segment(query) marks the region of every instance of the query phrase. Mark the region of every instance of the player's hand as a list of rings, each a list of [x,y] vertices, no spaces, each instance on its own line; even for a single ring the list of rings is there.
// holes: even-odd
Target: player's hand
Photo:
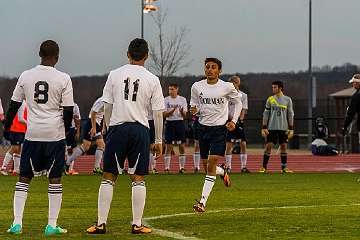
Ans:
[[[195,115],[198,111],[196,106],[191,106],[190,109],[191,114]]]
[[[90,137],[93,138],[96,134],[96,128],[91,128],[90,132],[89,133]]]
[[[233,121],[229,121],[231,122],[226,123],[225,127],[226,127],[228,131],[232,131],[235,130],[236,125]]]
[[[293,138],[294,134],[294,130],[288,130],[288,134],[286,135],[288,135],[288,139],[289,139]]]
[[[154,144],[153,149],[155,155],[155,159],[157,159],[161,157],[163,148],[162,145],[163,144]]]
[[[268,129],[263,129],[261,130],[261,134],[265,139],[269,134],[269,133]]]

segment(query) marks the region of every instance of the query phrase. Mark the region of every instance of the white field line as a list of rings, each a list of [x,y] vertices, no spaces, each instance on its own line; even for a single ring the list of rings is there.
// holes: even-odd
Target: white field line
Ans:
[[[224,212],[243,211],[250,211],[265,210],[288,209],[303,209],[312,208],[335,207],[345,207],[360,206],[360,203],[355,203],[351,204],[344,204],[332,205],[328,204],[324,205],[308,205],[290,206],[264,207],[242,208],[224,209],[207,211],[203,214],[208,214]],[[154,234],[170,238],[184,240],[184,239],[195,240],[201,240],[201,239],[194,237],[188,237],[181,234],[180,233],[172,232],[160,229],[152,228]],[[149,217],[143,219],[144,223],[148,223],[149,221],[154,220],[184,216],[195,215],[195,213],[193,212],[188,212],[186,213],[181,213],[165,215],[161,215],[157,216]]]

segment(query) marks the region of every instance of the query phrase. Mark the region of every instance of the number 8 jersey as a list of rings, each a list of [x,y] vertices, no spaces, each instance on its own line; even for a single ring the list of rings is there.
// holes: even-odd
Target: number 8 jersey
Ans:
[[[158,77],[148,71],[145,67],[137,65],[127,64],[113,71],[111,71],[109,75],[103,91],[102,101],[113,105],[112,113],[109,126],[119,125],[126,122],[137,122],[149,128],[148,121],[148,106],[151,105],[153,111],[162,110],[165,108],[164,103],[164,99],[161,86]]]
[[[74,106],[73,97],[73,92],[72,83],[69,75],[49,66],[39,65],[22,73],[18,80],[17,84],[13,93],[12,100],[19,102],[26,100],[28,107],[28,112],[27,131],[25,137],[26,140],[35,141],[43,141],[47,142],[65,139],[65,131],[63,117],[63,111],[62,106]]]

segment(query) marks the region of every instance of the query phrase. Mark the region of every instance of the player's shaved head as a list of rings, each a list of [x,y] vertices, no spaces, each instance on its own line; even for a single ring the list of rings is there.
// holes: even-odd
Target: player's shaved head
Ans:
[[[146,59],[149,50],[147,42],[143,39],[137,38],[130,42],[128,49],[128,54],[131,59],[135,61],[139,61],[145,59]]]
[[[55,41],[51,40],[46,40],[41,44],[39,52],[39,56],[42,58],[47,58],[58,57],[59,55],[59,47],[57,43]]]
[[[215,58],[206,58],[205,61],[205,65],[210,62],[213,62],[217,64],[218,65],[218,69],[221,70],[222,68],[222,63],[219,59]]]

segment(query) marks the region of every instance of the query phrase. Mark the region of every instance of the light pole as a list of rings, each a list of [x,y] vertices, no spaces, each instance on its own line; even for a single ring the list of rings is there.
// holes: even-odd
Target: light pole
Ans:
[[[309,36],[308,43],[308,52],[308,65],[309,63],[308,70],[308,143],[311,144],[312,140],[312,127],[313,107],[313,88],[312,59],[312,0],[309,0],[309,27],[308,38]]]
[[[143,40],[144,36],[144,13],[148,13],[153,11],[157,11],[158,9],[159,8],[151,4],[156,1],[158,0],[141,0],[141,37]]]

